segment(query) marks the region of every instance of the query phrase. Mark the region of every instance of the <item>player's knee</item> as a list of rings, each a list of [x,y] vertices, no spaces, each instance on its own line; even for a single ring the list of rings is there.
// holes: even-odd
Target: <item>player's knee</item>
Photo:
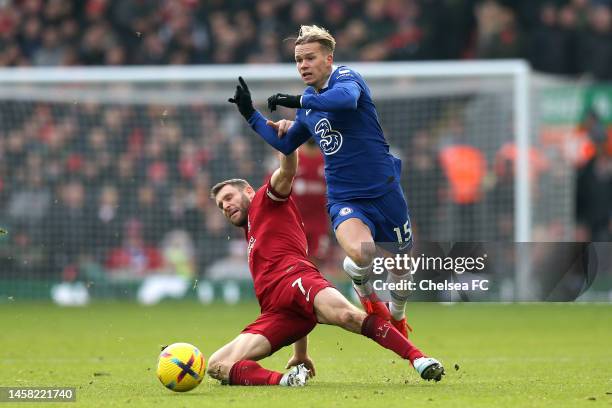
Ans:
[[[370,265],[373,261],[376,254],[376,250],[374,245],[370,245],[364,244],[357,242],[355,242],[348,245],[347,248],[344,248],[348,256],[354,263],[360,267],[364,267]]]
[[[355,308],[346,308],[339,311],[339,315],[338,318],[340,326],[348,330],[355,332],[360,332],[363,321],[367,315],[360,310]]]

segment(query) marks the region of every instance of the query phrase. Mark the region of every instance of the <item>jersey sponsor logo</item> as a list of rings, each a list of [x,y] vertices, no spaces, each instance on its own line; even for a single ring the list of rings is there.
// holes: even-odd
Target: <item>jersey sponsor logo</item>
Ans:
[[[314,128],[315,134],[318,134],[321,139],[319,143],[322,151],[326,155],[332,155],[339,151],[342,145],[343,141],[343,137],[341,133],[335,130],[333,130],[331,124],[327,118],[323,118],[317,122]]]
[[[247,258],[250,259],[252,250],[254,245],[256,241],[256,238],[252,236],[251,237],[248,244],[247,251]]]
[[[344,207],[339,211],[339,215],[341,216],[345,216],[352,213],[353,212],[352,208],[348,207]]]

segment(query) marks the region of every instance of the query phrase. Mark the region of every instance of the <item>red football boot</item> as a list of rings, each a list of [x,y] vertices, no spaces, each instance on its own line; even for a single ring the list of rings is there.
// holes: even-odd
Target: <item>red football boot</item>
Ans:
[[[412,327],[408,324],[405,317],[404,318],[400,320],[395,320],[391,315],[390,322],[407,340],[409,336],[408,333],[413,331]]]
[[[387,321],[391,320],[391,315],[388,308],[385,303],[381,301],[375,293],[373,293],[368,296],[361,296],[356,290],[356,292],[363,307],[365,312],[369,315],[374,314]]]

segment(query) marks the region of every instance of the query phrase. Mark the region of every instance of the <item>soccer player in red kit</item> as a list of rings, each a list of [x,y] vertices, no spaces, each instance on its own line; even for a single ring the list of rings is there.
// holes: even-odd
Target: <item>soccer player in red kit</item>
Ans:
[[[368,315],[354,306],[324,278],[308,258],[306,237],[299,211],[291,195],[293,183],[297,168],[297,154],[293,153],[287,156],[280,154],[280,166],[263,186],[255,191],[246,180],[230,179],[217,184],[211,189],[211,196],[228,220],[234,225],[244,229],[248,244],[247,255],[261,314],[233,340],[210,356],[207,374],[229,385],[270,385],[303,386],[310,377],[315,375],[315,367],[307,352],[307,336],[318,323],[334,325],[365,336],[410,362],[423,379],[440,381],[445,369],[436,359],[427,357],[389,322],[374,314]],[[294,345],[294,354],[287,364],[288,372],[284,374],[261,367],[256,361],[265,358],[290,343]]]
[[[324,174],[324,159],[316,142],[311,137],[298,151],[298,159],[300,164],[295,178],[292,193],[303,220],[309,251],[309,256],[320,266],[329,250],[329,240],[330,224],[326,208],[327,201],[326,196],[326,186]]]

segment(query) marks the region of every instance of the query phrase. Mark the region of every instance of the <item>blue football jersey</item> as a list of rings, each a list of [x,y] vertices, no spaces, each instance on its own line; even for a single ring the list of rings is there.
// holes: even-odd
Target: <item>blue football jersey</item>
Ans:
[[[319,145],[324,156],[328,197],[329,201],[380,197],[398,185],[401,165],[401,161],[390,154],[369,89],[361,75],[345,66],[337,66],[333,71],[325,88],[318,92],[312,87],[306,88],[301,99],[302,108],[297,110],[295,123],[283,139],[277,139],[275,133],[266,129],[265,118],[257,111],[249,120],[250,125],[271,144],[285,154],[290,153],[310,137],[314,138]]]
[[[319,145],[325,160],[325,171],[329,200],[341,199],[374,198],[382,195],[396,186],[399,181],[399,161],[390,154],[369,89],[361,75],[345,66],[339,66],[331,74],[327,87],[322,89],[319,95],[311,86],[306,89],[302,98],[302,109],[297,110],[296,123],[306,129]],[[352,92],[357,96],[356,105],[342,109],[334,108],[334,102],[341,104],[342,94],[329,101],[322,98],[333,89],[346,89],[348,84],[348,92]],[[347,98],[353,103],[354,98]]]

